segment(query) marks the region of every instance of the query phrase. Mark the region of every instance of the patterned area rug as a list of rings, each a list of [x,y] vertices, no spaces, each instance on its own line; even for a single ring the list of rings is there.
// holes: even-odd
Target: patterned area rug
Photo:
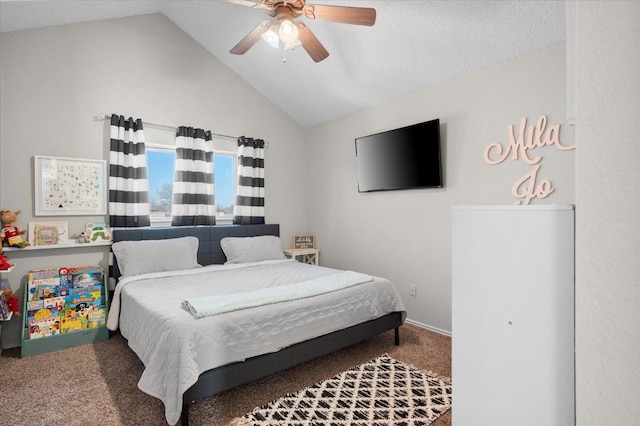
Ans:
[[[348,370],[329,379],[255,409],[241,418],[235,419],[232,424],[236,426],[387,426],[422,426],[430,424],[451,408],[451,386],[450,381],[439,379],[404,364],[385,354],[366,363]]]

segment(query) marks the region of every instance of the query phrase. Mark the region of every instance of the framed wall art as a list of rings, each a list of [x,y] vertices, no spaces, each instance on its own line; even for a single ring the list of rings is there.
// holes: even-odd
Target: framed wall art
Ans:
[[[83,159],[42,156],[34,156],[34,176],[35,216],[82,215],[107,215],[107,193],[106,160]]]
[[[32,246],[66,244],[69,242],[68,229],[68,222],[29,222],[28,233],[28,241]]]
[[[315,239],[313,235],[295,235],[293,239],[293,249],[315,249]]]

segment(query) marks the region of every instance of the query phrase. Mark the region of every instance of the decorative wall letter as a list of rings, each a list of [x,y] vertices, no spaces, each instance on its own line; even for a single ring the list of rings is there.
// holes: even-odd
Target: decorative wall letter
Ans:
[[[546,133],[547,117],[541,115],[535,127],[526,125],[527,120],[524,116],[520,121],[520,125],[517,140],[514,131],[514,125],[508,125],[509,144],[505,150],[499,142],[494,142],[487,145],[484,151],[484,159],[489,164],[496,165],[501,163],[511,154],[512,160],[516,161],[521,158],[526,163],[534,166],[532,170],[514,182],[512,190],[513,195],[518,199],[514,204],[528,204],[534,198],[544,199],[555,190],[547,178],[536,184],[542,156],[531,158],[528,151],[534,148],[553,146],[563,151],[573,150],[576,146],[563,146],[560,141],[560,124],[552,125]]]

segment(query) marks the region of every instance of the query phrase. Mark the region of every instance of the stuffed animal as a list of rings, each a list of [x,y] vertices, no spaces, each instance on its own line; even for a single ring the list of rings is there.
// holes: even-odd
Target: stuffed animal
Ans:
[[[10,269],[13,265],[8,262],[8,258],[5,257],[7,256],[1,255],[0,256],[0,271],[6,271]]]
[[[9,258],[4,255],[4,254],[0,252],[0,271],[5,271],[10,269],[13,265],[14,264],[9,263]]]
[[[77,241],[79,243],[89,243],[90,241],[92,229],[90,228],[86,228],[86,229],[80,232],[78,236]]]
[[[9,313],[12,312],[19,316],[19,301],[14,295],[13,291],[9,285],[9,281],[3,278],[0,282],[0,291],[2,299],[1,303],[5,304],[8,309],[3,316],[5,320]],[[4,257],[0,252],[0,258]]]
[[[0,237],[4,245],[11,247],[22,248],[30,245],[22,238],[22,234],[26,234],[26,230],[17,227],[12,224],[17,221],[17,216],[20,212],[19,210],[14,212],[7,210],[2,210],[0,213],[0,218],[3,226],[0,232]]]
[[[19,316],[20,315],[19,310],[19,299],[18,299],[14,296],[13,295],[13,291],[9,289],[4,291],[4,294],[6,298],[9,309],[9,311]]]

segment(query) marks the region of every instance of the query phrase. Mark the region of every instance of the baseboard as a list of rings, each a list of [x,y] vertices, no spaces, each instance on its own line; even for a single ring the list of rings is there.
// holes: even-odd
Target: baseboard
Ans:
[[[434,332],[451,337],[452,335],[450,331],[443,330],[435,327],[418,322],[407,318],[405,322]]]

